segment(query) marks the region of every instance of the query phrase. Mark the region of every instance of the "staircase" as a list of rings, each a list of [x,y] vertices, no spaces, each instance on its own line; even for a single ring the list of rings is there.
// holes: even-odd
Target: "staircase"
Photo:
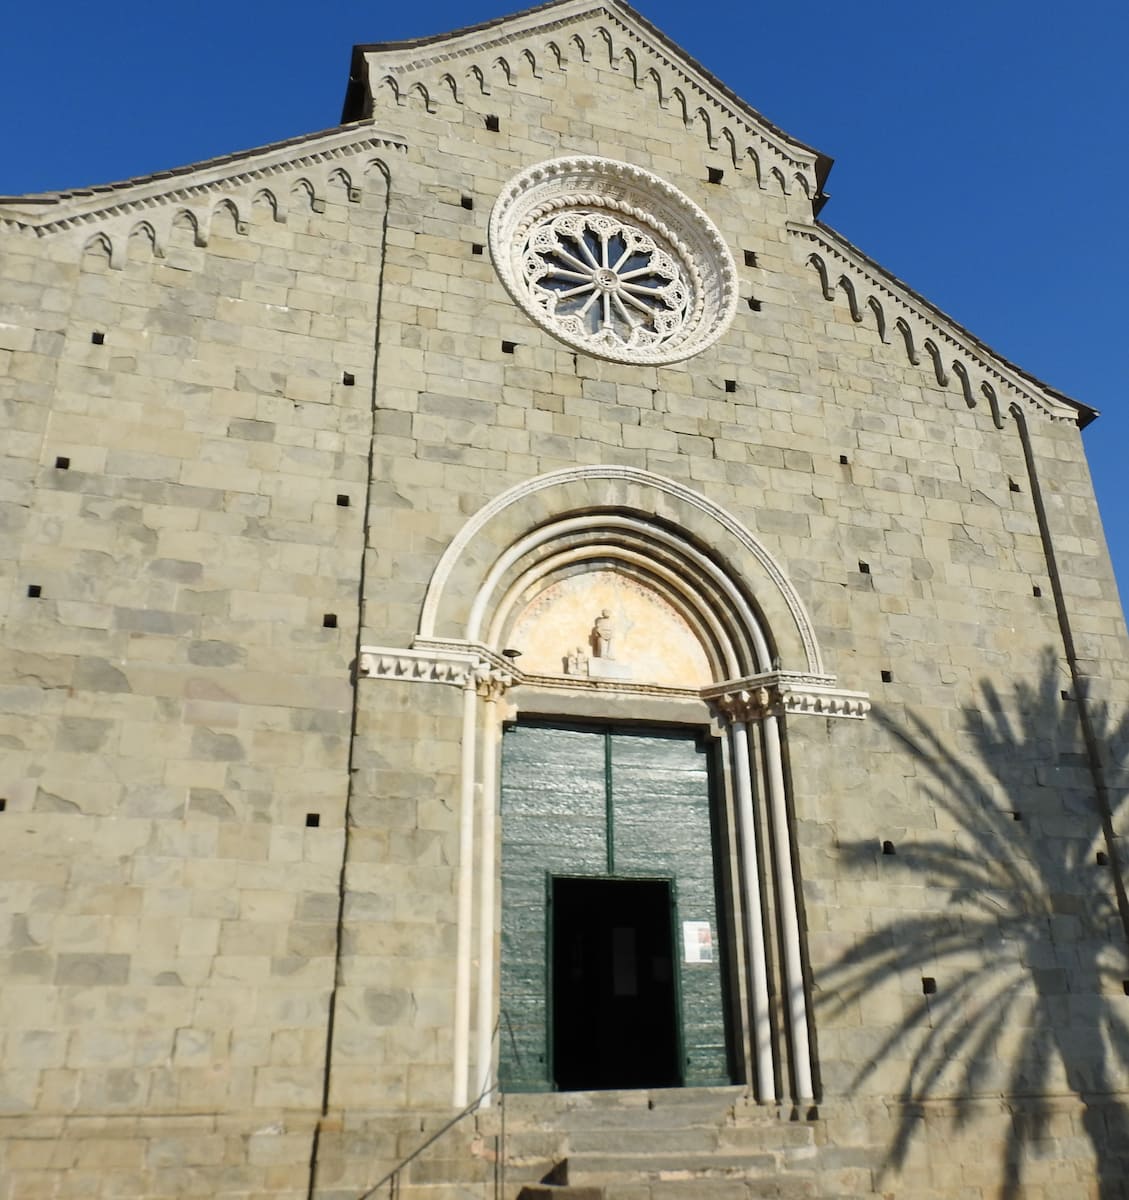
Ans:
[[[716,1088],[516,1095],[474,1116],[474,1129],[452,1132],[413,1165],[398,1194],[405,1200],[755,1200],[803,1200],[817,1196],[816,1148],[821,1129],[819,1121],[790,1120],[788,1111],[752,1104],[741,1086]]]

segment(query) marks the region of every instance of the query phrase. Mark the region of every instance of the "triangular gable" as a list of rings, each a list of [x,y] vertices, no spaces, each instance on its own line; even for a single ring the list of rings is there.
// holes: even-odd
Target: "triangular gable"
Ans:
[[[510,86],[522,75],[583,71],[587,63],[598,63],[625,74],[662,109],[676,113],[689,128],[698,128],[710,147],[730,161],[735,169],[749,169],[763,187],[775,186],[789,194],[796,185],[810,197],[817,212],[824,198],[822,188],[832,160],[779,130],[621,0],[556,0],[549,4],[452,33],[396,43],[378,43],[356,46],[343,120],[355,120],[382,113],[388,106],[416,102],[437,113],[444,104],[461,104],[470,91],[489,96],[492,90]]]

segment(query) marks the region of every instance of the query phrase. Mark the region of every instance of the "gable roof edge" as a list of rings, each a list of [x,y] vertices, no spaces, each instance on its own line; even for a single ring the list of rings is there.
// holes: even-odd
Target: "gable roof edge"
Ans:
[[[350,154],[372,150],[407,151],[407,141],[398,135],[377,130],[369,120],[344,127],[336,127],[174,168],[101,185],[19,196],[0,196],[0,228],[42,236],[82,224],[167,202],[186,201],[238,184],[265,181],[283,172],[330,161]]]
[[[814,244],[835,258],[837,271],[846,268],[854,278],[833,278],[817,249],[807,256],[819,275],[824,298],[833,301],[835,286],[843,287],[854,322],[862,322],[868,309],[875,318],[881,340],[888,341],[887,333],[900,332],[910,363],[920,364],[919,349],[927,352],[939,383],[946,387],[950,381],[940,344],[928,335],[934,334],[948,349],[958,351],[962,361],[949,363],[961,384],[969,407],[977,404],[977,391],[987,399],[998,427],[1003,423],[994,386],[1002,383],[1044,418],[1056,421],[1069,420],[1084,428],[1099,415],[1099,411],[1057,390],[999,354],[955,320],[852,244],[848,239],[820,221],[807,225],[788,221],[788,234]],[[979,389],[973,389],[968,364],[981,376]],[[908,313],[928,332],[914,329],[905,318]],[[882,301],[896,309],[888,318]]]
[[[834,160],[773,124],[623,0],[554,0],[493,20],[446,33],[393,42],[364,43],[354,46],[350,78],[342,116],[346,121],[368,114],[374,85],[379,82],[373,67],[399,76],[438,68],[454,59],[509,47],[523,37],[558,29],[578,19],[604,15],[629,36],[639,41],[667,67],[680,75],[684,83],[694,88],[752,136],[760,140],[791,167],[811,170],[814,177],[811,195],[818,208],[823,198],[823,186]],[[612,65],[618,67],[613,54]]]

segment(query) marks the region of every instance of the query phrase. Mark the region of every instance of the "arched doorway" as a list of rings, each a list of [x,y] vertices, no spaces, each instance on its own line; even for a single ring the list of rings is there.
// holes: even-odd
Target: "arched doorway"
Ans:
[[[458,942],[454,976],[453,1103],[492,1090],[500,1069],[531,1087],[630,1086],[630,1079],[661,1077],[682,1084],[734,1076],[749,1083],[757,1099],[810,1101],[815,1095],[795,853],[783,749],[786,720],[802,715],[862,717],[869,706],[865,695],[840,691],[823,667],[814,628],[794,587],[767,549],[732,514],[686,486],[644,471],[620,467],[577,467],[529,480],[497,496],[468,521],[441,557],[424,598],[417,637],[408,651],[362,648],[361,671],[459,685],[464,691],[458,865]],[[498,799],[527,786],[542,794],[549,774],[545,752],[512,778],[506,739],[535,728],[567,731],[593,737],[629,739],[657,735],[683,747],[713,744],[698,803],[712,842],[697,864],[712,881],[712,919],[681,905],[678,888],[688,865],[668,860],[682,839],[657,798],[653,769],[643,772],[640,836],[623,844],[628,856],[643,848],[629,872],[618,872],[620,842],[605,832],[622,806],[614,765],[602,795],[605,831],[600,870],[587,866],[565,825],[577,800],[576,760],[565,758],[558,807],[530,838],[537,850],[561,841],[562,855],[535,863],[529,851],[512,851],[538,889],[534,918],[517,940],[504,934],[515,901],[500,888],[510,825],[524,815]],[[577,1040],[594,1020],[591,1005],[574,1024],[556,1024],[551,1008],[587,995],[624,1000],[647,984],[653,1008],[676,1011],[651,1062],[625,1051],[610,1076]],[[689,940],[712,949],[715,983],[705,1022],[715,1030],[713,1058],[688,1063],[685,1049],[696,1038],[686,1017],[687,975],[708,978],[710,971],[688,971]],[[541,1041],[537,1071],[510,1051],[524,1038]],[[541,991],[519,1002],[523,973]],[[674,983],[660,991],[666,961]],[[561,979],[576,967],[572,991]]]

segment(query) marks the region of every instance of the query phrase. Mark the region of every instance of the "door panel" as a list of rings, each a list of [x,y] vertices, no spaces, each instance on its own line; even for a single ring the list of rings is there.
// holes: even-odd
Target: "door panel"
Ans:
[[[611,736],[611,796],[617,873],[669,876],[677,881],[676,960],[679,964],[684,1073],[687,1085],[710,1085],[730,1082],[714,860],[714,832],[711,820],[709,756],[693,737],[656,734],[613,732]],[[686,962],[682,923],[707,924],[711,937],[712,961]]]
[[[675,896],[670,929],[682,1060],[674,1074],[693,1086],[731,1081],[716,884],[709,755],[691,733],[530,724],[508,727],[503,738],[502,801],[502,946],[500,1076],[509,1090],[551,1089],[551,992],[553,920],[550,901],[553,876],[584,876],[594,879],[667,878]],[[694,922],[695,946],[703,932],[712,938],[712,956],[684,953],[684,922]]]
[[[606,767],[604,743],[586,730],[532,725],[508,728],[503,738],[502,807],[502,901],[500,1078],[507,1090],[534,1091],[550,1089],[549,1045],[547,886],[551,873],[603,874],[606,864]]]

